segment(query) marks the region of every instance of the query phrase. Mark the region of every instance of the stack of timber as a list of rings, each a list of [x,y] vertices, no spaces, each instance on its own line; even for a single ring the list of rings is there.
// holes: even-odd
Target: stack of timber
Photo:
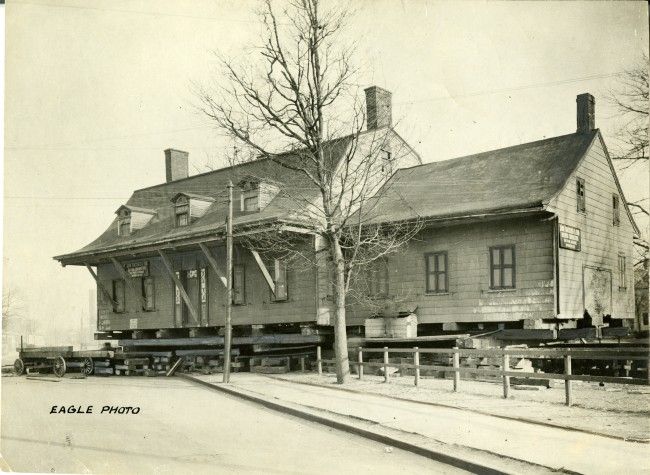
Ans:
[[[124,375],[128,376],[137,375],[144,375],[146,371],[150,369],[150,359],[146,356],[139,356],[128,353],[117,353],[113,356],[115,361],[114,368],[115,375]]]
[[[101,376],[108,376],[114,374],[114,368],[112,367],[111,360],[107,359],[99,359],[93,361],[94,365],[94,374]]]
[[[180,350],[176,351],[176,355],[184,358],[183,366],[183,370],[187,372],[200,372],[204,374],[211,374],[223,372],[224,362],[224,349],[191,349],[189,350]],[[243,363],[236,360],[231,362],[231,371],[236,372],[241,371],[244,367]],[[237,357],[239,354],[239,349],[233,348],[231,351],[231,357]]]

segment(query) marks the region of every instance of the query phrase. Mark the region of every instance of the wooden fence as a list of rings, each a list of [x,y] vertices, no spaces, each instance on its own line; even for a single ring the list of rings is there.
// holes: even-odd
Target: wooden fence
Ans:
[[[363,379],[364,367],[382,367],[385,383],[390,380],[389,368],[414,369],[414,384],[418,386],[421,369],[449,372],[453,372],[453,389],[458,392],[462,373],[501,377],[503,382],[503,397],[508,398],[510,390],[510,377],[549,380],[563,380],[565,387],[565,402],[567,406],[572,406],[572,381],[578,381],[650,385],[650,360],[648,348],[618,348],[596,349],[557,348],[463,349],[456,347],[450,349],[426,348],[366,348],[358,347],[358,360],[349,364],[357,367],[358,379]],[[608,376],[578,375],[572,373],[572,360],[587,360],[626,361],[646,360],[646,378],[616,377]],[[514,371],[510,369],[510,356],[534,359],[563,359],[564,369],[563,374]],[[460,367],[460,356],[500,357],[501,363],[499,367],[494,369]],[[452,366],[432,365],[420,365],[420,354],[435,354],[452,355]],[[397,363],[389,361],[389,353],[407,354],[412,355],[413,363]],[[335,365],[335,360],[322,360],[321,347],[318,345],[316,359],[318,374],[322,376],[323,364]],[[363,362],[363,354],[383,353],[383,362]]]

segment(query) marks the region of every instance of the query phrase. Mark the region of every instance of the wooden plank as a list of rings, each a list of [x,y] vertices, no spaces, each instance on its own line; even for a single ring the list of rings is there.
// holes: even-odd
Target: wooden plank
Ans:
[[[103,284],[98,278],[98,277],[89,264],[86,263],[85,265],[88,270],[95,281],[98,287],[104,296],[111,302],[114,310],[118,303],[113,299],[112,295],[108,291]]]
[[[217,275],[225,288],[227,288],[227,279],[225,275],[221,271],[218,265],[216,260],[208,248],[203,242],[199,242],[198,244],[213,270]]]
[[[158,252],[162,259],[164,265],[168,273],[172,279],[179,290],[182,298],[189,310],[196,324],[198,325],[200,321],[199,315],[196,309],[193,305],[184,287],[174,272],[173,267],[168,257],[165,252],[159,249]]]
[[[224,338],[220,336],[213,336],[211,337],[189,338],[161,339],[143,339],[135,340],[131,339],[118,341],[118,346],[129,347],[141,346],[148,347],[198,346],[223,346]],[[233,337],[233,345],[270,344],[304,344],[311,343],[316,344],[328,340],[326,335],[277,334],[276,334],[265,335],[242,337]]]
[[[272,292],[275,294],[275,285],[274,280],[271,276],[267,269],[258,252],[252,249],[251,248],[251,252],[255,260]]]

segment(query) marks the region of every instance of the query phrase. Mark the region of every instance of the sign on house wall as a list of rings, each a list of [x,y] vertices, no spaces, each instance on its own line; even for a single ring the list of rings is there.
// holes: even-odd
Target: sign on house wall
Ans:
[[[149,275],[149,268],[148,261],[141,261],[137,262],[133,262],[125,264],[125,269],[131,278],[135,278],[144,277]]]
[[[561,248],[577,251],[581,251],[581,234],[580,229],[566,225],[560,223],[559,228],[559,244]]]

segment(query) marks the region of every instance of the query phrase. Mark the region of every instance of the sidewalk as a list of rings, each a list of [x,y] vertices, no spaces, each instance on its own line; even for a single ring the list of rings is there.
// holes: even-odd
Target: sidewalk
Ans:
[[[450,408],[425,405],[414,402],[397,400],[369,394],[360,394],[322,387],[310,386],[259,375],[242,373],[233,375],[230,387],[245,393],[258,395],[291,406],[300,406],[308,410],[317,410],[324,413],[372,424],[378,427],[418,435],[426,441],[445,444],[451,450],[469,448],[477,453],[494,454],[559,470],[583,473],[650,473],[650,445],[623,441],[610,438],[511,420]],[[221,375],[199,376],[204,381],[217,383],[221,381]]]
[[[554,388],[526,387],[524,391],[513,385],[508,400],[503,399],[501,382],[489,382],[461,379],[458,393],[453,391],[452,381],[448,379],[422,378],[418,387],[413,386],[413,377],[394,377],[385,385],[383,376],[366,374],[361,382],[354,375],[344,389],[360,392],[416,401],[431,404],[465,409],[480,413],[546,425],[562,427],[626,440],[646,442],[650,441],[650,388],[646,386],[611,384],[602,387],[595,383],[573,381],[573,393],[574,405],[570,408],[565,405],[564,384],[559,382]],[[315,384],[327,387],[342,387],[335,384],[335,377],[331,374],[318,375],[314,373],[290,373],[276,377],[298,383]]]

